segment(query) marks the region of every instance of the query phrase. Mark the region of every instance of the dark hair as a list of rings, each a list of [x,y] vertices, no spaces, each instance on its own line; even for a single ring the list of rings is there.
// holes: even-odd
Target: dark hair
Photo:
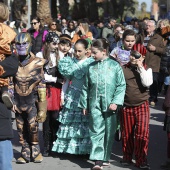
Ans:
[[[31,19],[32,20],[38,20],[36,21],[40,22],[40,18],[36,16]]]
[[[41,31],[42,27],[41,22],[40,21],[42,20],[38,17],[36,16],[31,19],[32,20],[38,20],[36,21],[40,23],[40,24],[39,28]]]
[[[130,52],[131,56],[135,57],[135,59],[139,59],[142,55],[137,51],[135,50],[131,50],[131,54]]]
[[[136,38],[136,34],[133,30],[129,29],[125,30],[123,34],[122,39],[123,40],[128,36],[135,36],[135,40]]]
[[[102,39],[96,39],[94,42],[93,40],[92,47],[99,49],[100,51],[104,51],[102,50],[106,49],[106,53],[108,53],[109,49],[109,45],[108,41],[104,38],[100,38]]]
[[[61,36],[59,38],[60,42],[59,40],[59,44],[69,44],[70,48],[72,44],[71,42],[72,38],[67,34],[61,34]]]
[[[56,30],[60,32],[61,32],[61,25],[54,19],[53,19],[49,22],[48,26],[49,30],[51,30],[51,26],[54,21],[56,24]]]
[[[82,44],[86,50],[88,47],[88,42],[84,39],[80,39],[76,41],[75,45],[78,44]]]

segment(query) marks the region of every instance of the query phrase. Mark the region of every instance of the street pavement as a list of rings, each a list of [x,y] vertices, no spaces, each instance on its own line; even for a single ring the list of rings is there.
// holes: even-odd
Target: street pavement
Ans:
[[[16,129],[15,121],[14,120],[13,126],[14,130],[14,134],[15,136],[12,142],[13,144],[14,157],[12,162],[13,170],[81,170],[81,169],[85,170],[89,170],[93,166],[93,162],[88,160],[81,156],[80,155],[78,156],[66,154],[59,154],[58,153],[57,158],[49,157],[44,157],[44,159],[42,163],[35,163],[31,162],[26,164],[15,164],[16,160],[20,155],[21,146],[20,145],[18,141],[18,135]],[[166,133],[167,132],[163,131],[163,127],[164,113],[161,108],[164,98],[163,96],[159,96],[159,101],[157,105],[153,108],[149,109],[151,110],[150,121],[150,137],[148,155],[148,161],[152,170],[161,170],[160,166],[166,159],[166,146],[167,140]],[[122,167],[120,163],[119,163],[122,157],[121,142],[116,142],[115,140],[113,147],[111,159],[111,163],[109,167],[105,167],[102,169],[107,170],[136,170],[139,168],[134,167],[134,165],[127,167]],[[42,130],[42,126],[40,123],[40,143],[41,149],[43,152]]]

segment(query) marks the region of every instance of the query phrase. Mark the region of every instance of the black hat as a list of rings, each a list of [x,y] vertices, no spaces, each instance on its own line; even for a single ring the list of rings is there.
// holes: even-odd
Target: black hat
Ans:
[[[51,43],[52,42],[59,43],[59,39],[58,35],[54,32],[50,32],[46,35],[45,40],[46,42]]]

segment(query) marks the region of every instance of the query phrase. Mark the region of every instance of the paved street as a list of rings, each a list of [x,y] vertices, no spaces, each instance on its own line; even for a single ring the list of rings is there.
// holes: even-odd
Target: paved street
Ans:
[[[23,165],[15,163],[16,159],[20,156],[20,152],[19,154],[21,148],[19,143],[18,142],[18,137],[16,129],[15,122],[14,123],[14,129],[15,137],[13,141],[14,155],[13,164],[12,162],[13,168],[13,170],[24,170],[22,169],[29,170],[79,170],[83,169],[84,170],[88,170],[93,166],[93,162],[89,161],[85,159],[80,156],[69,155],[63,154],[58,155],[58,158],[54,158],[50,157],[44,158],[43,162],[39,164],[31,163],[33,162],[29,163]],[[163,128],[164,113],[161,108],[164,97],[159,97],[159,102],[157,106],[153,108],[151,108],[150,125],[150,139],[149,144],[148,161],[150,164],[152,170],[160,170],[160,165],[165,161],[166,157],[166,133],[164,132],[162,126]],[[111,160],[111,165],[103,170],[118,170],[122,169],[127,170],[135,170],[139,169],[132,166],[131,166],[127,168],[122,167],[120,163],[119,163],[122,157],[121,144],[121,142],[115,142],[113,148],[113,150]],[[42,142],[42,131],[40,131],[41,148],[43,151]],[[39,128],[42,130],[42,127]]]

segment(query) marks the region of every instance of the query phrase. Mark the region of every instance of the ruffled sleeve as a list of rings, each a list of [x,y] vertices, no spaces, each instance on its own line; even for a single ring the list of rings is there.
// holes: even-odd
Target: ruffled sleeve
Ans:
[[[77,67],[78,69],[74,71],[74,77],[76,77],[78,79],[82,79],[82,78],[87,72],[89,64],[93,62],[95,60],[91,57],[89,58],[87,58],[86,61],[81,64],[77,64]]]
[[[60,61],[59,59],[58,67],[59,71],[63,76],[68,78],[73,75],[74,69],[76,67],[72,66],[74,65],[73,61],[71,57],[66,57],[62,58]]]

